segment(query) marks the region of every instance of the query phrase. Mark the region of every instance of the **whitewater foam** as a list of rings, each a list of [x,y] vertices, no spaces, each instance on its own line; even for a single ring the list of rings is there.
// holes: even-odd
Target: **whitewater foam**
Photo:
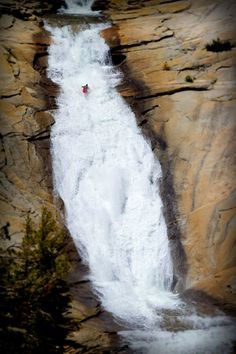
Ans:
[[[68,14],[77,15],[93,16],[97,16],[100,15],[100,11],[94,11],[92,10],[92,6],[94,2],[94,0],[65,0],[65,6],[62,6],[58,11],[58,13]]]
[[[147,331],[137,330],[119,332],[134,351],[135,353],[152,354],[225,354],[232,353],[233,345],[233,341],[235,341],[235,326],[232,322],[231,325],[225,326],[215,326],[205,329],[192,329],[181,331],[151,330]]]
[[[173,274],[165,222],[162,213],[162,204],[159,194],[158,180],[161,176],[161,169],[148,144],[137,127],[134,114],[115,90],[121,76],[111,66],[108,55],[109,49],[98,33],[104,25],[92,27],[78,34],[73,34],[68,27],[52,29],[53,43],[49,50],[49,77],[61,86],[61,92],[58,98],[59,109],[56,114],[56,122],[52,130],[52,145],[55,186],[65,204],[67,216],[67,225],[84,259],[89,265],[91,272],[90,277],[106,308],[122,319],[135,322],[141,318],[145,321],[153,321],[155,317],[155,309],[159,307],[172,307],[178,303],[176,296],[170,292]],[[85,97],[81,92],[81,84],[89,84],[89,93]]]

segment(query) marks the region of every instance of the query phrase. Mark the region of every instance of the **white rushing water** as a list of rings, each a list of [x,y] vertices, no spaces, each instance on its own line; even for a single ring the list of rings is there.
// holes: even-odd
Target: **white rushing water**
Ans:
[[[78,34],[73,34],[68,27],[52,29],[54,44],[50,47],[49,68],[49,76],[62,87],[58,102],[59,108],[56,114],[56,122],[52,130],[52,144],[55,187],[65,204],[68,227],[83,258],[89,265],[91,272],[91,279],[96,290],[100,294],[104,306],[118,317],[131,322],[143,321],[150,323],[156,319],[155,309],[162,307],[175,308],[178,298],[170,292],[173,275],[166,228],[162,213],[162,204],[159,194],[158,179],[161,175],[160,166],[137,126],[134,114],[114,88],[119,83],[119,76],[108,62],[108,47],[98,33],[101,26],[94,26]],[[85,96],[81,91],[81,84],[89,84],[89,93]]]
[[[95,0],[65,0],[65,6],[63,6],[60,10],[59,8],[59,13],[71,14],[76,15],[76,14],[83,15],[96,16],[100,14],[100,12],[98,11],[92,11],[92,9],[91,8],[94,1]]]
[[[112,67],[108,57],[109,49],[98,33],[105,25],[94,25],[78,33],[73,33],[69,27],[55,28],[47,27],[52,36],[52,43],[49,49],[49,77],[60,86],[61,91],[57,100],[58,109],[55,115],[55,123],[51,132],[54,179],[55,189],[65,203],[66,222],[77,247],[85,262],[89,265],[90,275],[94,290],[99,296],[105,309],[113,313],[115,317],[129,324],[129,329],[120,333],[135,352],[166,354],[203,354],[230,353],[235,328],[231,319],[222,315],[211,317],[196,314],[194,309],[189,310],[171,290],[173,273],[166,228],[162,213],[162,203],[159,195],[158,180],[161,176],[160,165],[152,153],[149,143],[145,140],[137,126],[134,114],[117,92],[116,87],[120,80],[119,74]],[[88,83],[90,91],[85,96],[81,91],[81,86]]]

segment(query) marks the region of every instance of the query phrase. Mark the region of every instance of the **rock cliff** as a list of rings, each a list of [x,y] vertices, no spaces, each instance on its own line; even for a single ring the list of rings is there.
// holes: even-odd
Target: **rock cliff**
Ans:
[[[42,60],[49,42],[45,34],[40,35],[41,29],[37,20],[33,15],[27,20],[18,18],[12,15],[4,14],[0,19],[1,63],[0,69],[1,81],[1,169],[1,225],[3,229],[9,222],[8,233],[16,239],[21,235],[25,216],[29,212],[36,216],[40,211],[42,204],[52,209],[51,182],[51,174],[49,148],[49,127],[54,122],[50,112],[51,108],[46,97],[45,92],[40,84],[41,80],[41,75],[37,68],[38,59]]]
[[[61,217],[62,207],[53,195],[52,177],[50,151],[50,128],[54,122],[53,117],[53,111],[56,107],[55,100],[58,89],[53,83],[46,78],[47,56],[47,48],[50,43],[49,35],[43,28],[42,18],[46,14],[54,11],[50,2],[30,1],[21,2],[17,1],[0,1],[2,15],[0,19],[0,74],[1,86],[0,108],[1,168],[0,206],[1,220],[1,235],[6,238],[10,236],[15,245],[19,244],[23,234],[25,221],[28,213],[37,223],[43,206],[52,212],[58,223],[63,227],[63,221]],[[68,245],[68,252],[74,267],[69,277],[68,281],[71,291],[72,299],[70,316],[75,324],[74,328],[69,337],[74,344],[64,350],[69,353],[77,352],[100,353],[111,348],[116,353],[116,348],[120,347],[116,333],[119,327],[115,325],[111,316],[102,309],[97,298],[92,292],[90,284],[86,277],[87,272],[78,255],[71,240]]]
[[[103,35],[111,47],[114,60],[125,71],[124,82],[119,91],[137,111],[141,128],[151,139],[153,149],[160,159],[164,173],[162,187],[170,238],[175,241],[179,236],[186,258],[186,268],[182,270],[182,276],[185,272],[185,287],[199,289],[225,302],[235,303],[236,269],[235,247],[236,225],[235,213],[236,209],[235,188],[235,114],[236,104],[235,77],[236,71],[235,24],[233,16],[235,12],[235,1],[224,1],[124,1],[109,1],[109,8],[106,12],[113,20],[114,28],[103,31]],[[177,261],[177,275],[181,273],[180,265]]]

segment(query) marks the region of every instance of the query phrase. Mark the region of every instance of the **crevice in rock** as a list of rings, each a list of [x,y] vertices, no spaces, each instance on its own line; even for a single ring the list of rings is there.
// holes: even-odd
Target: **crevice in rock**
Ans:
[[[118,51],[116,50],[121,50],[136,47],[143,46],[147,45],[151,43],[156,43],[161,41],[167,38],[170,38],[174,36],[173,32],[172,34],[166,35],[156,40],[153,40],[141,41],[137,43],[127,44],[121,45],[111,48],[111,52]]]
[[[112,62],[114,66],[119,66],[123,64],[126,60],[126,55],[119,53],[114,53],[112,54],[111,52]]]
[[[40,140],[49,139],[50,137],[50,133],[48,129],[45,130],[40,132],[32,136],[26,138],[25,140],[29,141],[30,142]]]
[[[210,86],[211,85],[208,85],[204,86],[199,86],[201,87],[193,86],[187,86],[174,88],[163,92],[158,92],[158,93],[146,96],[138,96],[134,98],[137,100],[141,100],[153,98],[159,97],[167,95],[171,95],[177,93],[185,91],[205,91],[209,90]]]
[[[165,1],[160,1],[159,5],[160,4],[167,4],[181,1],[183,0],[163,0]]]
[[[231,210],[236,209],[236,206],[234,206],[232,207],[223,209],[219,209],[219,212],[225,212]]]
[[[4,95],[0,96],[0,99],[6,99],[11,98],[16,96],[20,96],[21,94],[21,92],[17,92],[19,93],[8,94],[10,95]]]
[[[100,305],[98,305],[96,309],[96,313],[89,316],[83,319],[79,322],[80,324],[85,322],[93,318],[95,318],[99,316],[102,312],[101,307],[100,309]]]
[[[3,46],[7,53],[7,61],[9,64],[11,68],[13,76],[17,79],[19,77],[20,73],[20,68],[17,64],[17,59],[15,55],[12,52],[11,48],[9,48],[3,45]]]
[[[147,119],[143,119],[138,125],[140,127],[141,127],[147,123],[148,123],[148,120]]]
[[[31,141],[29,142],[43,140],[51,138],[50,137],[50,135],[46,135],[42,136],[36,137],[31,137],[24,140],[26,140]]]
[[[131,17],[117,18],[113,20],[113,23],[116,24],[116,23],[121,21],[124,22],[135,19],[139,16],[137,15],[135,15]],[[165,21],[170,20],[170,17],[166,17],[162,19],[159,21],[163,24]],[[142,14],[142,18],[147,17],[151,16],[150,15],[150,13],[146,13],[148,14]],[[162,26],[158,26],[159,29]]]
[[[7,137],[11,137],[9,138],[19,136],[23,136],[23,134],[21,133],[16,132],[12,131],[13,132],[9,132],[5,134],[1,134],[0,132],[0,139],[6,138]]]
[[[48,44],[47,43],[39,42],[18,42],[18,44],[23,45],[40,46],[43,47],[48,47]]]
[[[232,65],[221,65],[223,66],[218,66],[220,67],[216,68],[215,72],[216,71],[223,69],[232,68]]]
[[[80,284],[92,283],[91,282],[89,279],[84,279],[86,280],[81,280],[70,283],[69,284],[70,286],[74,286]]]
[[[139,16],[136,15],[136,16],[121,18],[120,18],[113,20],[113,23],[116,24],[116,23],[121,21],[123,22],[135,19]],[[142,14],[142,18],[145,17],[147,17],[151,15],[149,14]]]
[[[198,70],[202,69],[205,70],[211,66],[211,64],[195,64],[197,65],[188,66],[190,67],[185,67],[181,69],[178,69],[178,71],[179,73],[184,71],[191,70]]]
[[[142,115],[144,115],[153,110],[156,108],[160,107],[159,106],[158,104],[154,105],[152,107],[141,112]]]

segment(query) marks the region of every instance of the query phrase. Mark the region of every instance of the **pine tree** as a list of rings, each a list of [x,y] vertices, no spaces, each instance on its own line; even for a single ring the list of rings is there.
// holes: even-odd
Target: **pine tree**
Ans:
[[[28,216],[26,220],[24,236],[20,248],[15,248],[11,247],[5,248],[0,248],[0,321],[2,325],[0,332],[0,349],[2,353],[62,353],[65,340],[69,327],[69,321],[65,315],[69,308],[69,304],[70,298],[65,280],[69,270],[69,263],[68,258],[65,252],[65,232],[59,230],[50,212],[43,208],[41,216],[40,224],[37,229],[33,224],[32,219]]]

